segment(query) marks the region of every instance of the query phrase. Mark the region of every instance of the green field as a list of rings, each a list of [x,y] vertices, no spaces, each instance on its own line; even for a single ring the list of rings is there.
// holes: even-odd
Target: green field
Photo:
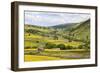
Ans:
[[[61,60],[61,58],[57,57],[59,58],[55,57],[46,56],[36,55],[25,55],[25,60],[26,62],[37,61],[42,61],[55,60]]]
[[[37,26],[33,25],[25,24],[24,41],[24,60],[25,62],[32,61],[39,61],[56,60],[66,60],[81,59],[85,59],[90,58],[90,21],[88,20],[86,21],[79,24],[81,25],[77,24],[73,24],[73,25],[69,27],[70,26],[66,25],[61,26],[63,25],[58,26],[46,27]],[[42,47],[42,51],[40,50],[41,51],[37,50],[40,48],[41,49]]]
[[[38,61],[51,60],[63,60],[63,59],[67,60],[80,59],[84,59],[89,58],[89,51],[90,53],[89,49],[88,51],[83,49],[79,50],[81,49],[73,50],[53,50],[47,49],[44,51],[40,53],[39,52],[38,54],[36,49],[27,49],[29,50],[25,50],[25,61]]]

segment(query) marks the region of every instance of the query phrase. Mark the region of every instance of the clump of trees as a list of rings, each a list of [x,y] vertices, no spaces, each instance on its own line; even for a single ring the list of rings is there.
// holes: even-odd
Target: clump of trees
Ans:
[[[44,48],[49,49],[60,48],[58,49],[62,50],[75,49],[90,49],[90,45],[88,41],[87,43],[81,44],[78,46],[74,46],[62,44],[56,44],[50,43],[46,43]]]
[[[60,50],[65,50],[70,49],[74,49],[77,48],[70,45],[67,45],[67,46],[63,44],[58,44],[46,43],[45,46],[45,48],[49,49],[60,48]]]
[[[63,44],[59,44],[55,47],[60,48],[60,50],[65,50],[66,48],[67,47]]]
[[[77,47],[80,49],[90,49],[90,44],[89,43],[85,43],[80,45]]]
[[[48,43],[46,43],[44,48],[53,49],[51,48],[56,48],[56,44]]]

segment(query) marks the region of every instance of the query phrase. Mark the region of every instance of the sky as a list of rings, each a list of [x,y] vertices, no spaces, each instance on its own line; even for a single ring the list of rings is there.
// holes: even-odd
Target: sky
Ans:
[[[61,24],[76,23],[77,23],[88,20],[90,18],[90,14],[86,13],[88,14],[84,13],[86,14],[82,13],[75,13],[61,12],[38,12],[34,11],[36,12],[32,11],[26,11],[24,12],[24,16],[25,22],[23,23],[27,24],[41,26],[48,27],[49,26],[53,26]]]

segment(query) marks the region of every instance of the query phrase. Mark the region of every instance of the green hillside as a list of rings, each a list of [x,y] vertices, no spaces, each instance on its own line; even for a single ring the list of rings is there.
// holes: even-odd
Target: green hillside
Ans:
[[[78,23],[62,24],[61,24],[54,26],[50,26],[46,27],[33,25],[27,24],[25,24],[24,31],[24,47],[25,61],[34,61],[51,60],[69,59],[83,59],[90,58],[90,20],[89,20],[82,22]],[[45,50],[39,52],[38,49],[41,48]]]
[[[88,21],[82,22],[79,24],[78,25],[78,26],[72,29],[71,32],[73,35],[74,33],[74,37],[78,39],[85,40],[90,40],[90,20],[86,20]]]
[[[65,29],[65,31],[69,31],[72,27],[73,28],[74,25],[77,25],[77,23],[68,23],[66,24],[61,24],[53,26],[50,28],[59,29]]]

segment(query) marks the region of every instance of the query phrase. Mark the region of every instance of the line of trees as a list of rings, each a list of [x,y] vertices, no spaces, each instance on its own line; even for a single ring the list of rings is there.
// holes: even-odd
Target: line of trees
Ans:
[[[86,43],[82,44],[78,46],[74,46],[61,44],[58,44],[46,43],[44,48],[49,49],[60,48],[60,50],[64,50],[73,49],[90,49],[90,45]]]

